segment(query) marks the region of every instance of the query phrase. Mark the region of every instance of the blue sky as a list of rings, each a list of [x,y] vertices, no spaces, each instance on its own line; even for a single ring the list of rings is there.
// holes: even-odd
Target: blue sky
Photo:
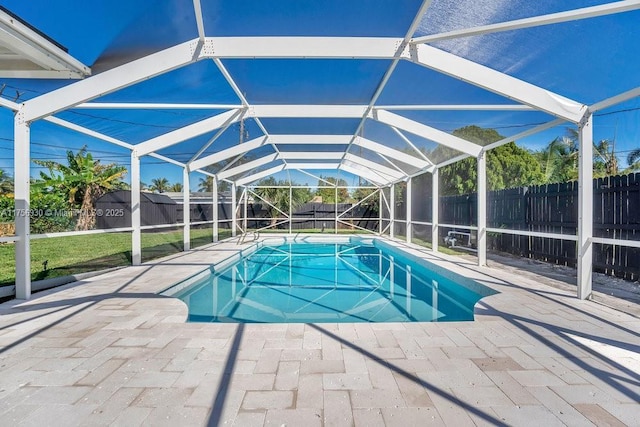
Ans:
[[[569,23],[442,42],[435,46],[489,66],[589,105],[640,85],[640,25],[640,12],[636,12]],[[144,0],[79,1],[5,0],[3,5],[68,48],[71,54],[97,71],[197,36],[191,0],[152,1]],[[421,2],[415,0],[307,1],[290,0],[275,2],[245,0],[237,1],[202,1],[206,33],[213,36],[262,35],[298,35],[403,36]],[[330,103],[367,104],[390,62],[369,60],[228,60],[223,62],[251,103]],[[454,3],[435,0],[420,24],[417,36],[604,3],[592,0],[543,1],[465,0]],[[100,98],[106,102],[122,101],[238,103],[236,96],[211,61],[204,61]],[[416,103],[509,103],[504,98],[403,61],[392,76],[380,98],[379,104]],[[211,115],[215,111],[154,111],[80,110],[62,113],[58,116],[134,144]],[[495,128],[506,137],[552,118],[542,113],[404,112],[400,114],[449,132],[470,123]],[[64,159],[65,147],[76,148],[86,145],[102,161],[128,164],[128,151],[39,121],[32,128],[32,158]],[[595,140],[615,138],[622,166],[626,166],[626,152],[640,146],[640,100],[636,99],[602,112],[595,119]],[[264,121],[269,132],[285,132],[289,129],[316,134],[319,129],[329,133],[353,132],[358,121],[282,120]],[[4,98],[25,100],[69,82],[0,79]],[[12,113],[0,111],[0,167],[12,173]],[[148,157],[143,160],[142,181],[149,183],[153,177],[165,176],[174,183],[181,180],[181,169]],[[531,149],[540,149],[565,131],[563,126],[517,142]],[[401,139],[373,123],[365,124],[365,135],[401,149]],[[206,135],[164,151],[183,161],[212,135]],[[213,152],[236,144],[239,138],[237,126],[232,126],[208,152]],[[250,139],[261,133],[254,123],[246,122]],[[416,144],[428,148],[434,145],[415,137]],[[297,181],[313,183],[311,178],[299,175]],[[196,186],[201,174],[193,174],[192,186]]]

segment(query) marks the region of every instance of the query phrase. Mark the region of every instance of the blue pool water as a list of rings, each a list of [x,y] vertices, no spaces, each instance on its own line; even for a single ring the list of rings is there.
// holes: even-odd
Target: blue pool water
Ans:
[[[287,243],[274,246],[266,245],[215,273],[211,271],[192,278],[189,282],[177,285],[164,293],[184,300],[189,309],[189,322],[265,322],[269,323],[372,322],[457,321],[473,320],[473,308],[476,302],[493,291],[468,279],[447,272],[445,277],[428,268],[427,262],[411,259],[402,252],[375,242],[356,241],[348,243]]]

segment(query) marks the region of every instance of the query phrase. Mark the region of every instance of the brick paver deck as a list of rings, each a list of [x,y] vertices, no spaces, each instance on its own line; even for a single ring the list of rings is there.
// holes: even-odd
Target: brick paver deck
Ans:
[[[477,303],[475,322],[431,323],[327,324],[185,324],[187,308],[177,299],[158,296],[157,292],[240,249],[236,242],[219,244],[138,267],[131,267],[38,294],[31,301],[0,304],[0,425],[284,425],[310,427],[316,425],[421,425],[638,425],[640,418],[640,319],[594,303],[575,299],[574,293],[545,285],[545,279],[520,276],[505,270],[474,267],[470,262],[440,255],[436,257],[414,245],[413,250],[441,265],[466,274],[501,292]]]

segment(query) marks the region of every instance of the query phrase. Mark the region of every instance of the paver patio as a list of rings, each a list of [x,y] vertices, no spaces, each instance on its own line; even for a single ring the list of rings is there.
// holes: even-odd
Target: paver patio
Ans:
[[[137,267],[130,267],[35,295],[29,302],[12,301],[0,305],[0,425],[306,425],[516,425],[636,425],[640,419],[640,319],[593,302],[576,300],[574,291],[548,286],[543,276],[517,275],[506,269],[479,268],[468,261],[431,253],[417,246],[402,244],[432,261],[473,278],[500,292],[477,303],[475,322],[348,324],[186,324],[187,308],[180,300],[156,295],[159,291],[248,245],[238,246],[235,241],[214,245]]]

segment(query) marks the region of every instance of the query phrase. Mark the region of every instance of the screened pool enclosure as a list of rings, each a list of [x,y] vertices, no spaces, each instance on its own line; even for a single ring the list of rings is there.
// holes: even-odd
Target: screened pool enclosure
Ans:
[[[247,201],[261,199],[277,211],[276,218],[291,233],[295,218],[291,201],[286,210],[260,194],[266,180],[291,192],[310,183],[335,191],[334,203],[341,188],[368,190],[361,203],[377,202],[377,227],[357,227],[340,215],[338,207],[326,221],[336,233],[342,224],[395,238],[399,230],[410,243],[417,233],[437,251],[442,229],[453,225],[440,222],[439,203],[431,203],[427,213],[425,199],[439,200],[440,168],[469,157],[477,159],[477,216],[474,223],[454,227],[474,235],[478,265],[487,265],[487,232],[564,240],[578,247],[578,298],[591,296],[594,243],[640,248],[640,242],[593,236],[593,165],[594,117],[616,106],[628,107],[640,94],[636,58],[640,57],[639,0],[539,2],[497,0],[452,2],[444,0],[283,2],[182,0],[155,3],[139,0],[120,4],[106,1],[84,7],[58,2],[25,5],[13,0],[0,13],[0,77],[4,85],[0,105],[14,112],[15,236],[2,237],[2,242],[15,242],[16,297],[26,299],[31,295],[30,240],[56,235],[30,235],[29,211],[33,142],[49,137],[61,148],[72,132],[90,140],[112,145],[130,155],[131,227],[74,233],[130,232],[132,264],[141,264],[140,183],[147,159],[182,168],[182,203],[188,207],[193,189],[191,174],[213,179],[211,202],[216,206],[223,185],[230,191],[232,235],[242,237],[248,230]],[[575,125],[579,138],[578,234],[561,234],[487,227],[487,152],[495,147]],[[486,145],[453,135],[454,123],[481,124],[503,130],[506,138]],[[221,222],[216,208],[210,221],[192,221],[189,208],[183,210],[184,250],[191,249],[191,227],[209,225],[213,242],[218,239]],[[398,213],[395,188],[403,186],[404,208]],[[67,50],[31,25],[67,46]]]

